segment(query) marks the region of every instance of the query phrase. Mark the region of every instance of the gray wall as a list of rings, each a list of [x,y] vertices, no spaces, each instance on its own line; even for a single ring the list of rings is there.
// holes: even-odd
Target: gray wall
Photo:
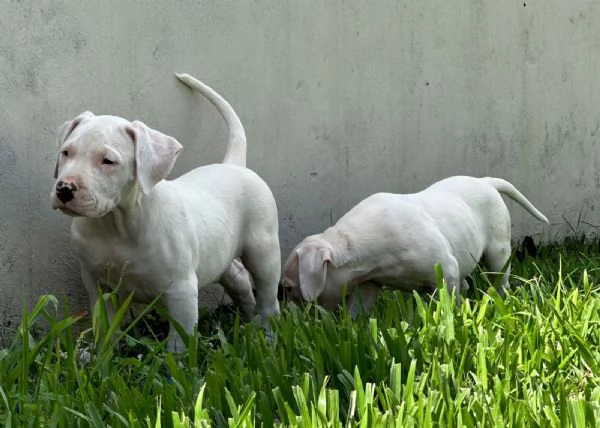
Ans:
[[[69,218],[51,210],[49,201],[58,126],[84,110],[134,118],[175,137],[186,147],[173,172],[174,177],[200,164],[218,162],[224,153],[225,127],[210,103],[179,85],[172,72],[188,72],[210,84],[232,103],[245,125],[249,139],[248,164],[270,184],[279,204],[283,256],[305,235],[322,230],[360,200],[374,191],[413,192],[440,178],[455,174],[494,175],[510,179],[551,219],[552,227],[543,227],[519,207],[511,204],[515,239],[527,233],[549,241],[572,232],[567,222],[579,230],[600,222],[595,206],[600,178],[600,156],[595,144],[600,130],[600,56],[599,5],[589,0],[500,1],[448,0],[414,1],[385,0],[127,1],[3,2],[0,17],[0,226],[0,322],[14,316],[44,292],[69,297],[73,311],[87,306],[68,238]]]

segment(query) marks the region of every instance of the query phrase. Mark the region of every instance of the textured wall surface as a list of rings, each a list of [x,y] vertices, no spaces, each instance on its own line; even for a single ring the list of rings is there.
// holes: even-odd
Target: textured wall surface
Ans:
[[[600,153],[596,144],[600,127],[600,92],[597,81],[600,74],[600,10],[597,3],[584,0],[507,1],[439,0],[426,1],[390,0],[371,1],[191,0],[151,2],[66,1],[4,2],[0,19],[0,220],[0,324],[20,314],[23,303],[29,305],[42,293],[67,296],[74,311],[87,305],[68,237],[70,219],[50,209],[49,196],[56,153],[56,130],[60,124],[86,110],[138,119],[176,138],[186,147],[173,172],[174,177],[200,164],[219,162],[224,152],[225,126],[209,102],[178,84],[172,72],[189,72],[211,85],[231,102],[245,125],[249,141],[248,164],[270,184],[279,204],[283,257],[305,235],[323,230],[360,200],[375,191],[414,192],[436,180],[453,174],[496,175],[511,180],[553,223],[544,228],[518,206],[510,203],[515,239],[525,234],[552,240],[576,230],[588,230],[600,223],[596,204],[600,179]]]

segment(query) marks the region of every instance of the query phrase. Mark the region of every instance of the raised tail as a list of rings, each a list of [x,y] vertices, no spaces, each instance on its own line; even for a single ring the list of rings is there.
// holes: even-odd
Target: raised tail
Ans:
[[[235,111],[227,101],[219,94],[207,85],[187,74],[181,74],[175,73],[176,77],[184,84],[189,87],[202,93],[216,108],[227,124],[229,134],[228,139],[226,152],[223,163],[227,163],[245,167],[246,165],[246,155],[247,147],[245,131],[241,122]]]
[[[499,192],[507,196],[519,204],[535,217],[541,221],[549,224],[548,219],[537,209],[533,205],[523,194],[521,194],[517,188],[509,182],[503,179],[491,177],[484,177],[483,180],[493,187]]]

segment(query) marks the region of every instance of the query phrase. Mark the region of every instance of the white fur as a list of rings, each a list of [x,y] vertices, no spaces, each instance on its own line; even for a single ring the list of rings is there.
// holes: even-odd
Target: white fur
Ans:
[[[163,180],[169,173],[182,147],[176,140],[150,128],[138,121],[132,122],[113,116],[95,116],[88,111],[64,125],[59,133],[60,150],[55,173],[56,182],[51,195],[53,207],[73,216],[72,239],[81,265],[82,277],[93,308],[98,296],[99,283],[112,288],[120,281],[119,294],[121,299],[133,291],[136,302],[148,302],[157,296],[173,317],[190,334],[198,320],[198,288],[219,281],[239,306],[244,316],[251,317],[255,311],[266,321],[266,317],[278,314],[277,285],[281,270],[278,237],[278,218],[276,205],[270,189],[258,175],[245,167],[246,141],[243,126],[232,107],[215,91],[188,75],[177,75],[180,81],[205,95],[221,113],[229,127],[229,138],[224,163],[200,167],[172,181]],[[184,347],[181,338],[171,326],[168,350],[179,351]],[[256,290],[256,301],[252,291],[252,280]],[[114,309],[109,307],[111,317]]]
[[[510,257],[510,219],[508,210],[500,195],[502,193],[519,203],[535,217],[547,223],[547,219],[509,182],[496,178],[480,178],[457,176],[440,181],[415,194],[377,193],[363,200],[323,233],[307,237],[291,253],[284,266],[283,285],[293,300],[315,301],[332,310],[341,302],[343,286],[348,288],[353,314],[358,310],[355,300],[359,294],[367,312],[382,286],[405,290],[431,290],[435,285],[434,265],[440,262],[449,290],[455,290],[458,304],[461,285],[466,286],[465,277],[472,272],[480,258],[491,272],[501,272]],[[509,265],[501,281],[502,287],[508,287]]]

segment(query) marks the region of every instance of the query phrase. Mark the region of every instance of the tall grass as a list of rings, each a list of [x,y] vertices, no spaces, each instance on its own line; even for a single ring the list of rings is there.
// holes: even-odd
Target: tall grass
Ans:
[[[224,311],[202,321],[201,333],[189,337],[189,351],[178,356],[164,352],[164,343],[131,330],[120,331],[103,316],[103,299],[99,304],[90,329],[74,334],[79,318],[63,316],[55,298],[45,295],[24,318],[11,346],[0,351],[0,420],[9,426],[301,426],[593,426],[600,417],[600,311],[599,284],[600,252],[594,245],[577,244],[543,248],[538,257],[514,264],[511,291],[501,298],[483,273],[473,275],[473,286],[459,309],[442,285],[433,296],[385,292],[370,315],[353,320],[345,309],[333,314],[316,307],[300,308],[290,304],[273,323],[274,339],[267,342],[260,327],[241,323],[235,314]],[[37,339],[31,332],[40,322],[48,323],[47,334]],[[128,307],[127,301],[118,313],[117,320],[124,317]],[[128,327],[141,325],[141,315]]]

